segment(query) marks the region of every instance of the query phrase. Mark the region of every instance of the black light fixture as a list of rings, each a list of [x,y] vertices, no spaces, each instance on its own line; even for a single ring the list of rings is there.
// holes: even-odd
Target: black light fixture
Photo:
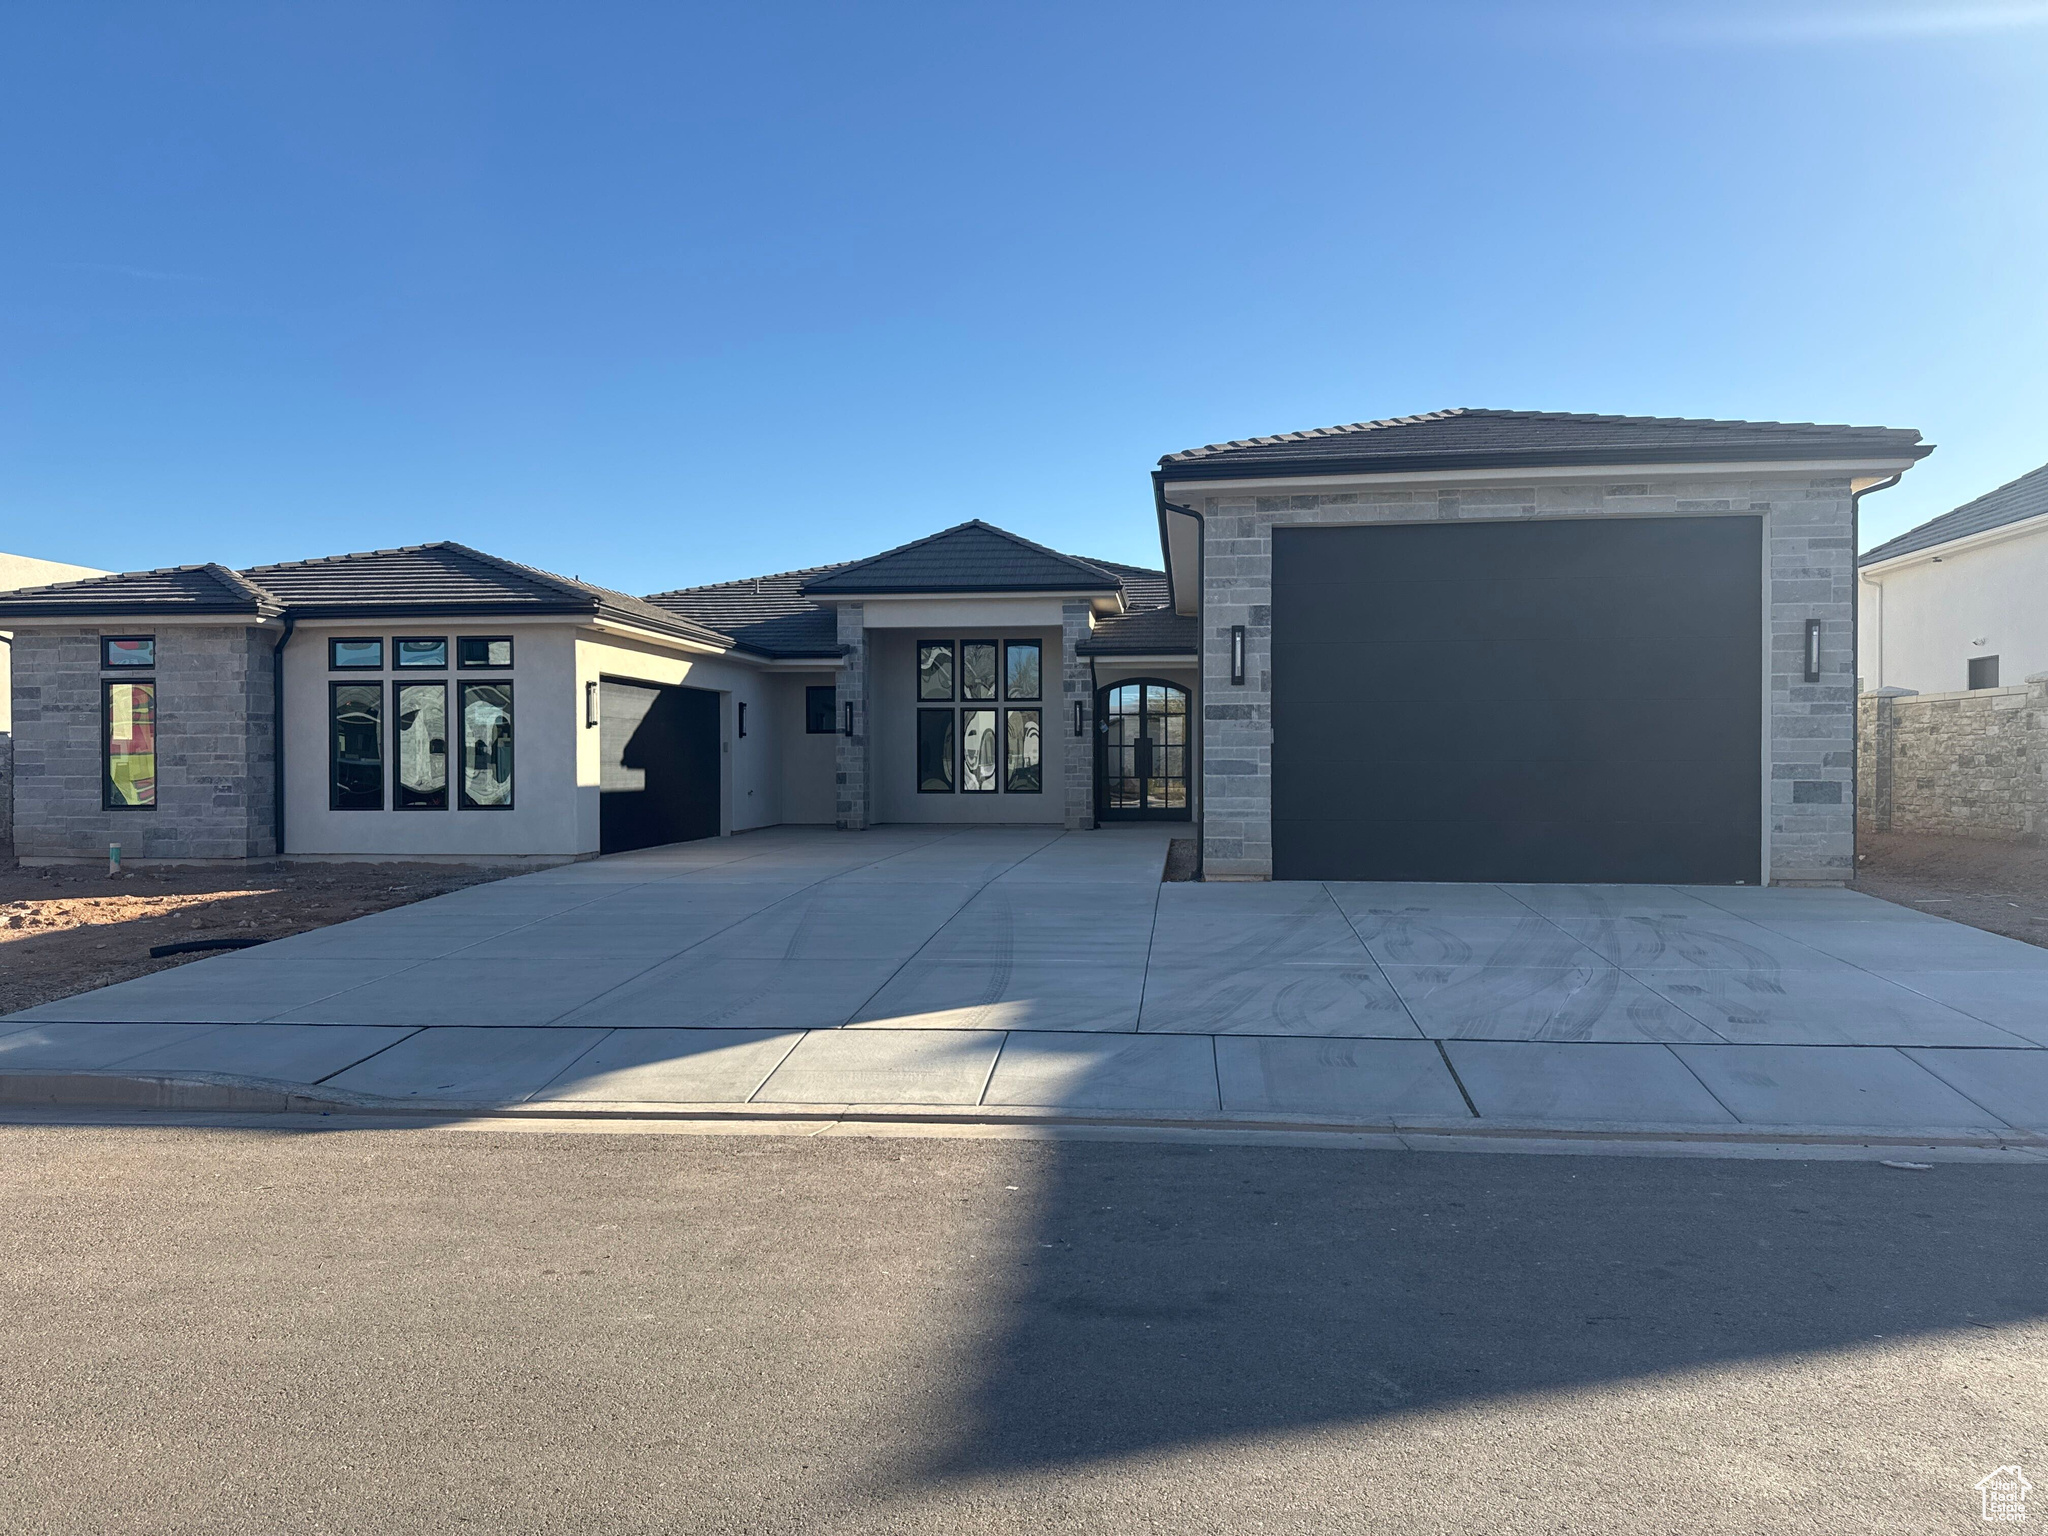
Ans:
[[[845,713],[844,718],[843,735],[851,739],[854,735],[854,704],[849,700],[844,707]]]
[[[599,702],[599,684],[595,681],[588,681],[585,686],[585,728],[594,728],[600,724]]]
[[[1085,734],[1084,703],[1077,699],[1074,704],[1074,735],[1077,739]]]
[[[1809,683],[1818,683],[1821,678],[1821,644],[1822,622],[1817,619],[1809,619],[1805,625],[1804,680]]]
[[[737,735],[743,739],[746,735],[746,715],[747,705],[744,701],[736,702],[736,713]]]
[[[1245,626],[1236,625],[1231,627],[1230,650],[1231,684],[1236,685],[1243,685],[1245,681]]]

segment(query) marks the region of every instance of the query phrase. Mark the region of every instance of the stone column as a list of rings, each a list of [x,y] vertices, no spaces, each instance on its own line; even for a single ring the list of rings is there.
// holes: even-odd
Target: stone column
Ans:
[[[1057,708],[1049,711],[1045,727],[1050,737],[1065,742],[1062,756],[1065,805],[1064,826],[1069,831],[1094,828],[1093,735],[1094,704],[1091,695],[1091,674],[1087,659],[1077,648],[1091,633],[1089,604],[1070,600],[1062,605],[1061,671],[1062,685]],[[1076,705],[1082,710],[1082,730],[1077,734],[1074,725]]]
[[[840,830],[862,831],[869,825],[869,781],[870,731],[869,663],[863,604],[840,604],[836,610],[838,643],[847,649],[837,680],[838,734],[836,745],[835,823]],[[851,707],[853,727],[851,735],[845,732],[846,712]]]

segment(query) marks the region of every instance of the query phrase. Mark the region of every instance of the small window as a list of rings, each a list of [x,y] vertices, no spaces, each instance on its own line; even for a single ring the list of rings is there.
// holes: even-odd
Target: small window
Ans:
[[[153,669],[155,663],[154,636],[102,636],[102,667],[110,669]]]
[[[961,696],[964,700],[993,700],[997,698],[997,644],[992,641],[963,641],[960,646]]]
[[[155,706],[157,685],[150,681],[107,681],[103,685],[104,767],[102,808],[115,810],[155,808],[156,802]]]
[[[1036,700],[1042,697],[1041,670],[1041,642],[1034,640],[1005,642],[1006,677],[1005,682],[1005,697],[1010,700]]]
[[[394,735],[394,808],[398,810],[448,808],[447,708],[447,686],[446,682],[396,684]]]
[[[446,669],[448,662],[447,637],[398,637],[393,640],[395,667],[401,669]]]
[[[461,668],[510,668],[513,664],[513,643],[511,637],[495,636],[464,636],[458,638],[458,663]]]
[[[917,650],[918,696],[919,701],[950,701],[954,696],[954,644],[949,641],[919,641]]]
[[[808,686],[805,691],[806,733],[811,734],[835,734],[837,730],[836,719],[836,686]]]
[[[1970,659],[1968,663],[1968,686],[1971,690],[1999,688],[1999,656],[1993,655]]]
[[[994,793],[999,788],[1000,756],[997,712],[993,709],[970,709],[962,712],[962,762],[961,785],[962,793]]]
[[[462,746],[461,806],[465,809],[510,809],[513,804],[513,718],[512,685],[508,682],[461,684]]]
[[[1004,787],[1007,793],[1039,793],[1042,789],[1041,756],[1041,711],[1036,709],[1011,709],[1005,711],[1006,758]]]
[[[917,783],[919,793],[950,793],[954,791],[956,754],[955,731],[956,713],[951,710],[918,710],[917,715]],[[947,653],[950,666],[950,646]]]
[[[379,683],[331,683],[330,688],[330,807],[335,810],[381,810],[383,806],[383,685]]]
[[[329,640],[330,670],[381,670],[383,663],[383,642],[381,638],[335,638]]]

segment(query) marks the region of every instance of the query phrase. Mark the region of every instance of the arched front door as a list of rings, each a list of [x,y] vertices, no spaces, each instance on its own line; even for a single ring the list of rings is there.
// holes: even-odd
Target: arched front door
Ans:
[[[1137,679],[1112,684],[1097,695],[1097,815],[1102,820],[1190,819],[1189,692],[1176,684],[1154,679]]]

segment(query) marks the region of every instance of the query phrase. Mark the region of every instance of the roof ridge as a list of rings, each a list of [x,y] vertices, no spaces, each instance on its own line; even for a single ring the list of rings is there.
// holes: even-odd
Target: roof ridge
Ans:
[[[688,587],[669,589],[648,595],[647,600],[745,587],[764,582],[816,575],[838,570],[853,562],[835,562],[812,567],[769,573]]]
[[[248,578],[240,571],[217,562],[207,562],[204,568],[226,585],[252,600],[261,609],[266,607],[281,613],[287,605],[274,594]]]
[[[138,577],[179,575],[194,572],[210,572],[216,568],[211,562],[197,562],[182,565],[117,572],[108,572],[97,576],[76,578],[68,581],[44,583],[33,586],[0,590],[0,599],[9,599],[20,596],[131,579]]]
[[[1348,435],[1433,420],[1441,420],[1460,415],[1480,413],[1471,408],[1453,407],[1399,417],[1369,420],[1325,427],[1207,444],[1169,454],[1164,457],[1176,458],[1234,448],[1274,445],[1320,438]]]
[[[1050,548],[980,518],[971,518],[933,533],[838,567],[832,574],[842,576],[970,529],[981,529],[1028,550],[1058,560],[1092,575],[1101,577],[1114,586],[1121,588],[1121,579],[1081,558]]]

